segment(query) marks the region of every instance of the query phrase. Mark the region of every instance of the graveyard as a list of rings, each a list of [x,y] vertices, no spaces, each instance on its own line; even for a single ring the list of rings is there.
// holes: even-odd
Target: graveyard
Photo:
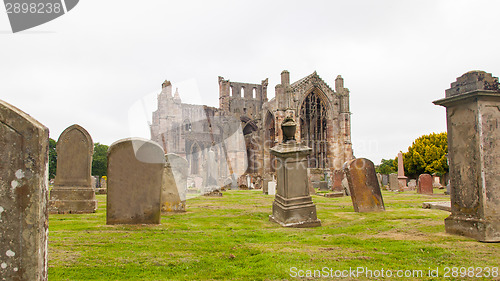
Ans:
[[[321,227],[307,228],[285,228],[269,221],[273,197],[258,190],[225,191],[223,197],[208,197],[202,196],[187,200],[187,208],[185,213],[162,214],[160,225],[106,225],[106,195],[97,195],[98,207],[96,213],[84,214],[58,214],[49,216],[50,224],[48,259],[50,280],[293,280],[290,274],[303,270],[304,277],[308,270],[347,270],[360,267],[372,270],[400,270],[422,270],[425,277],[378,278],[382,280],[416,280],[429,279],[427,271],[439,269],[439,275],[442,279],[446,267],[498,268],[500,245],[496,243],[480,243],[473,239],[446,233],[443,221],[450,214],[446,211],[422,208],[422,203],[428,201],[448,201],[450,197],[443,194],[443,190],[435,189],[434,195],[422,195],[412,191],[402,193],[382,190],[386,211],[382,212],[355,213],[350,197],[327,198],[317,195],[311,196],[317,207],[317,215],[321,222]],[[356,278],[344,278],[360,280],[375,279],[360,275]],[[331,280],[333,277],[321,277],[314,280]],[[482,278],[488,280],[496,278]]]

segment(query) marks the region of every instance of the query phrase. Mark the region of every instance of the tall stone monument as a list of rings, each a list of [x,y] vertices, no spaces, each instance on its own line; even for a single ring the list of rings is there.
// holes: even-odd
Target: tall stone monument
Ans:
[[[399,191],[403,191],[406,189],[407,185],[407,178],[404,174],[404,168],[403,157],[402,152],[399,152],[398,155],[398,181]]]
[[[95,197],[95,190],[92,186],[91,175],[91,171],[93,151],[94,147],[93,142],[88,132],[80,126],[75,124],[69,127],[62,132],[59,138],[56,146],[57,154],[57,168],[54,186],[50,192],[49,213],[93,213],[97,208],[97,201]]]
[[[344,170],[348,183],[354,210],[357,212],[364,212],[385,211],[385,208],[378,180],[376,174],[375,167],[372,161],[364,158],[357,158],[345,163]]]
[[[186,208],[187,183],[188,169],[188,163],[186,159],[174,153],[170,153],[166,155],[166,161],[163,175],[162,192],[161,198],[162,200],[161,206],[162,212],[185,212]]]
[[[48,148],[49,132],[47,128],[27,114],[0,99],[0,254],[0,280],[36,281],[47,281],[47,275],[48,213],[47,209],[48,193]]]
[[[500,124],[500,85],[497,78],[483,71],[471,71],[458,78],[445,93],[445,98],[434,102],[434,104],[446,107],[447,121],[450,182],[452,187],[450,191],[451,203],[451,215],[445,219],[445,226],[446,232],[470,237],[485,242],[500,242],[500,171]]]
[[[139,138],[126,138],[113,143],[108,150],[107,185],[107,211],[106,224],[160,224],[160,213],[161,199],[162,181],[165,162],[164,151],[160,145],[150,140]]]
[[[291,117],[287,117],[282,124],[283,138],[283,142],[270,149],[272,154],[277,157],[277,191],[273,205],[273,212],[268,219],[285,227],[314,227],[322,225],[316,214],[316,207],[313,202],[309,193],[307,171],[307,155],[311,152],[311,148],[295,141],[296,123]]]

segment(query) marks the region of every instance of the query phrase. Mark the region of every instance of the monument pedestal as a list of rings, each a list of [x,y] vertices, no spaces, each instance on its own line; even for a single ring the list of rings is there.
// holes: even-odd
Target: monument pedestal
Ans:
[[[500,119],[500,85],[497,78],[488,73],[481,71],[471,71],[458,78],[446,92],[446,97],[433,103],[446,107],[447,117],[448,144],[450,183],[452,187],[450,191],[451,207],[451,215],[445,219],[445,228],[446,232],[470,237],[483,242],[500,242],[500,180],[498,176],[500,172],[500,148],[498,144],[500,140],[500,133],[498,123]]]
[[[93,188],[89,187],[61,187],[55,186],[50,192],[50,198],[49,203],[48,210],[50,214],[65,214],[72,213],[70,214],[85,213],[94,213],[97,208],[97,201],[95,197],[95,192]]]
[[[311,152],[311,148],[295,142],[295,141],[280,144],[270,149],[272,154],[276,156],[278,165],[277,170],[277,193],[273,205],[273,214],[269,216],[269,220],[277,223],[285,227],[315,227],[321,225],[321,221],[317,218],[316,207],[312,201],[308,188],[307,167],[307,155]]]

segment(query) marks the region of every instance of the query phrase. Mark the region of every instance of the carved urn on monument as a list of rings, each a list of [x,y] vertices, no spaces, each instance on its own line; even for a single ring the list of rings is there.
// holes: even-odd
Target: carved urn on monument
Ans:
[[[270,149],[272,154],[277,157],[277,190],[273,204],[273,213],[269,217],[270,221],[276,222],[285,227],[315,227],[321,225],[321,221],[317,218],[316,207],[312,201],[308,188],[307,168],[308,164],[307,157],[310,153],[312,149],[302,144],[295,141],[296,124],[292,117],[286,117],[281,126],[283,133],[283,142]]]

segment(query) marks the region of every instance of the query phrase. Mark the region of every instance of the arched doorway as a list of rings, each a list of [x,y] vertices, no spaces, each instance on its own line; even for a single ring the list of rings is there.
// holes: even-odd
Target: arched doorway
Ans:
[[[309,168],[327,168],[327,107],[318,89],[316,89],[307,95],[302,104],[300,111],[301,141],[312,148],[312,153],[308,156]]]

